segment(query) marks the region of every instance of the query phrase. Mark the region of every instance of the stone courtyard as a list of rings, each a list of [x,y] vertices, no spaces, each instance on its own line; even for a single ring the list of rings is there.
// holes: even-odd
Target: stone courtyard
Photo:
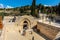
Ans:
[[[4,20],[3,20],[3,25],[5,25],[3,27],[2,33],[0,37],[0,40],[45,40],[43,37],[34,32],[33,29],[32,29],[35,25],[37,25],[37,20],[33,18],[32,16],[27,16],[27,15],[21,16],[21,17],[19,16],[19,17],[16,17],[16,19],[15,22],[12,22],[12,20],[11,19],[13,19],[14,17],[10,17],[9,16],[4,18]],[[25,29],[27,25],[27,29]],[[24,29],[23,27],[25,27]],[[24,22],[25,21],[25,22]],[[26,21],[27,21],[27,22]],[[26,24],[27,23],[27,24]]]
[[[0,29],[0,35],[1,33],[0,38],[0,40],[54,40],[60,37],[60,28],[56,26],[54,26],[50,24],[51,25],[46,24],[47,22],[46,23],[40,22],[41,18],[40,20],[36,18],[29,15],[30,16],[25,15],[23,16],[5,16],[3,20],[3,27],[1,31]],[[44,22],[45,22],[45,21],[44,20]],[[41,33],[42,33],[42,34],[41,35]]]

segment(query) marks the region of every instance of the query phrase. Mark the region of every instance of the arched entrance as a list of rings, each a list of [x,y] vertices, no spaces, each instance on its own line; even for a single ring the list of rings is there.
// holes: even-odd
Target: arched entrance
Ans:
[[[28,23],[29,22],[25,21],[24,20],[23,29],[27,30],[28,28]]]
[[[28,29],[30,29],[30,21],[26,18],[22,20],[22,27],[21,34],[24,35],[25,35]]]
[[[22,21],[22,25],[23,27],[21,28],[26,30],[31,28],[31,23],[29,19],[28,18],[24,18]]]

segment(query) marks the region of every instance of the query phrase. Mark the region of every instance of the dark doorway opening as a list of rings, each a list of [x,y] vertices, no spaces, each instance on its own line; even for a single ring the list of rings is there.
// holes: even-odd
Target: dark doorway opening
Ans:
[[[24,21],[23,29],[27,30],[28,28],[28,22],[26,21]]]

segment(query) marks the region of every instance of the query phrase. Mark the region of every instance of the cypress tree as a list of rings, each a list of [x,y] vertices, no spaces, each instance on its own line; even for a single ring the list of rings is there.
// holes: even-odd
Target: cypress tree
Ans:
[[[33,0],[31,8],[31,15],[35,17],[39,18],[38,9],[36,9],[36,0]]]
[[[35,16],[35,11],[36,3],[35,5],[36,1],[37,0],[33,0],[31,8],[31,15],[34,16]]]

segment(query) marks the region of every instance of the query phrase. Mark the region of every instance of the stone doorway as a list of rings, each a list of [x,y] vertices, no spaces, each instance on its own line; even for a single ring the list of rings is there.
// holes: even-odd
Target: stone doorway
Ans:
[[[27,30],[28,28],[28,22],[26,21],[24,21],[23,29]]]

